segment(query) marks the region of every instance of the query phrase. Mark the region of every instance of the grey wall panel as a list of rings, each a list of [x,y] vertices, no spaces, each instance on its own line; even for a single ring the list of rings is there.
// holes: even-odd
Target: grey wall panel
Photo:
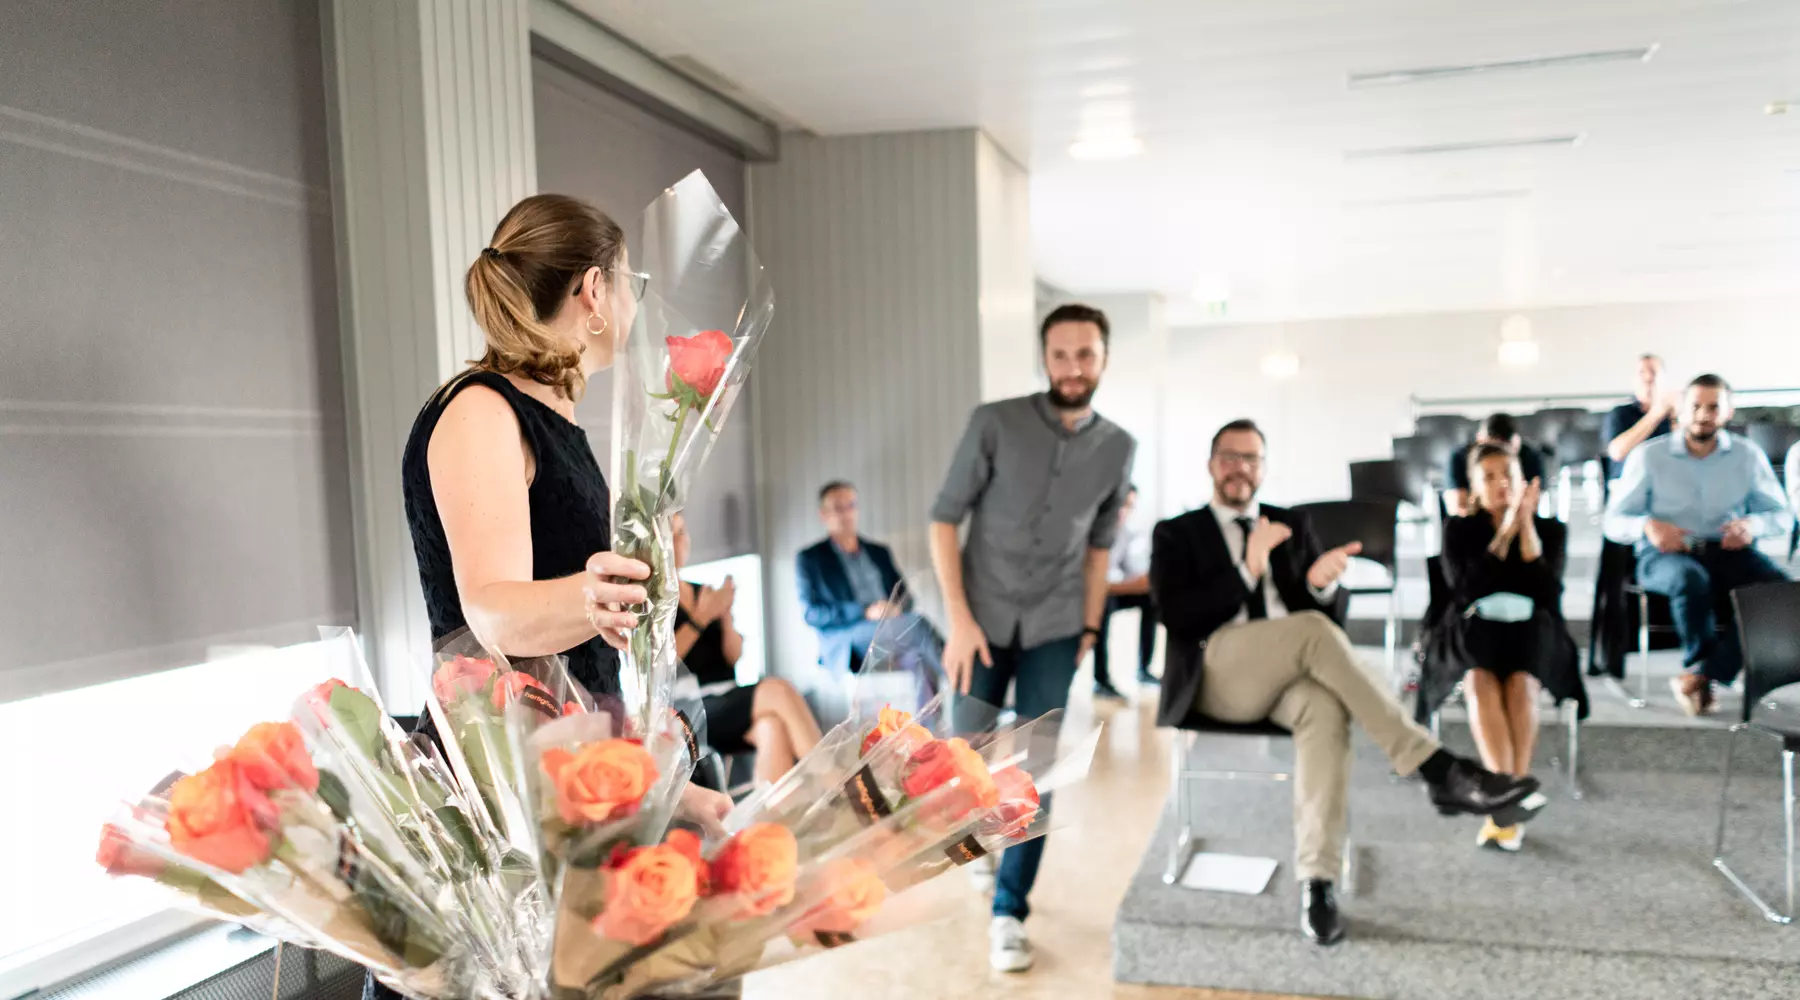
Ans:
[[[815,492],[825,481],[845,477],[860,486],[864,533],[893,545],[903,573],[929,579],[928,509],[981,390],[976,167],[978,132],[968,130],[830,138],[784,135],[780,162],[750,168],[751,226],[777,294],[776,317],[755,373],[762,518],[773,670],[798,675],[816,660],[816,640],[802,620],[793,566],[796,551],[822,537]]]
[[[332,125],[333,195],[344,311],[359,611],[369,653],[391,705],[419,706],[428,676],[430,635],[401,496],[400,461],[415,415],[436,386],[481,354],[482,336],[465,301],[464,275],[505,210],[536,189],[525,0],[386,0],[329,2],[328,111]]]
[[[703,170],[722,200],[746,229],[744,164],[737,156],[539,58],[533,59],[539,189],[587,198],[615,218],[626,231],[628,249],[640,240],[641,211],[666,187],[696,169]],[[760,373],[737,405],[688,504],[687,517],[695,563],[756,551],[752,394],[759,391]],[[603,372],[590,385],[577,413],[606,469],[611,439],[611,375]]]
[[[317,6],[273,0],[206,0],[178,5],[28,2],[0,6],[0,516],[0,699],[197,662],[213,643],[291,641],[312,622],[347,621],[354,605],[344,433]]]

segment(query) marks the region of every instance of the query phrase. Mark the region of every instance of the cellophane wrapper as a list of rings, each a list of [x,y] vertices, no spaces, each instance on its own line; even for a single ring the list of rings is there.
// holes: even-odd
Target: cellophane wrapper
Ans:
[[[633,956],[633,963],[610,978],[588,982],[585,996],[617,1000],[648,993],[672,997],[715,990],[722,981],[946,916],[964,902],[958,884],[932,879],[962,864],[1046,834],[1051,829],[1047,796],[1085,780],[1099,732],[1059,749],[1061,715],[1053,714],[990,734],[978,751],[985,774],[999,786],[990,800],[978,800],[970,781],[959,776],[914,797],[899,788],[883,790],[879,807],[852,810],[858,819],[855,831],[798,865],[792,898],[783,905],[750,915],[733,902],[706,899],[687,920],[667,930],[654,948]]]
[[[346,634],[321,646],[356,683],[331,680],[298,699],[292,720],[259,724],[192,775],[173,775],[107,827],[106,837],[122,837],[135,858],[161,860],[163,872],[128,871],[172,884],[209,914],[229,917],[300,945],[327,950],[370,968],[380,979],[402,992],[423,997],[532,997],[543,992],[519,930],[535,922],[513,902],[519,887],[506,881],[506,858],[496,843],[481,835],[477,808],[461,793],[440,759],[404,734],[383,709],[353,640]],[[221,891],[238,902],[221,905]]]
[[[613,551],[649,564],[648,599],[622,659],[621,679],[627,716],[645,730],[669,700],[678,660],[673,635],[678,599],[672,524],[741,391],[759,345],[773,315],[773,291],[744,233],[701,172],[696,171],[662,193],[643,213],[641,245],[634,248],[634,262],[651,276],[644,296],[614,363],[612,482],[616,491],[612,524]]]

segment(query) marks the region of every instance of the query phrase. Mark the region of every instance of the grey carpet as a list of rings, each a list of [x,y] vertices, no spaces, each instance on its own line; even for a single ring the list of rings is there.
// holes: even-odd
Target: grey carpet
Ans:
[[[1291,792],[1288,786],[1256,782],[1198,782],[1194,820],[1202,849],[1277,857],[1283,865],[1263,896],[1247,897],[1164,886],[1160,879],[1173,833],[1168,811],[1120,908],[1115,927],[1115,975],[1120,981],[1312,995],[1430,1000],[1514,996],[1547,998],[1651,997],[1770,998],[1800,995],[1800,930],[1765,923],[1709,864],[1720,782],[1716,773],[1591,770],[1584,774],[1587,799],[1572,803],[1547,779],[1554,802],[1530,828],[1524,853],[1513,857],[1473,847],[1478,820],[1441,818],[1428,807],[1421,784],[1391,778],[1380,757],[1359,746],[1352,812],[1358,867],[1354,895],[1343,902],[1352,938],[1334,950],[1316,949],[1299,938],[1291,869]],[[1779,883],[1779,787],[1768,749],[1745,747],[1734,784],[1729,856],[1752,883],[1771,895]],[[1620,737],[1647,747],[1651,758],[1683,759],[1680,749],[1656,746],[1694,738],[1692,731],[1669,729]],[[1244,761],[1242,753],[1218,754],[1203,744],[1196,759]]]

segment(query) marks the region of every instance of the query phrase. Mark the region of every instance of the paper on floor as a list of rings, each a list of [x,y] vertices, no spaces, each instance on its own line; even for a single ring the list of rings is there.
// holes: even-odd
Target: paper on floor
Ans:
[[[1279,864],[1275,859],[1203,852],[1195,854],[1178,883],[1187,888],[1257,895],[1264,891]]]

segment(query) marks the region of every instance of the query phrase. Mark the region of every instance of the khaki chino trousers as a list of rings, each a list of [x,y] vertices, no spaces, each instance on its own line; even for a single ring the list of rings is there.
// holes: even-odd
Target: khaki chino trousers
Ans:
[[[1412,721],[1379,680],[1358,661],[1345,633],[1323,613],[1307,611],[1286,616],[1225,626],[1210,636],[1203,655],[1204,681],[1198,707],[1206,715],[1227,722],[1249,723],[1268,719],[1292,731],[1295,756],[1296,877],[1335,879],[1340,871],[1351,767],[1350,721],[1354,720],[1386,754],[1398,774],[1411,774],[1439,747],[1426,731]]]

